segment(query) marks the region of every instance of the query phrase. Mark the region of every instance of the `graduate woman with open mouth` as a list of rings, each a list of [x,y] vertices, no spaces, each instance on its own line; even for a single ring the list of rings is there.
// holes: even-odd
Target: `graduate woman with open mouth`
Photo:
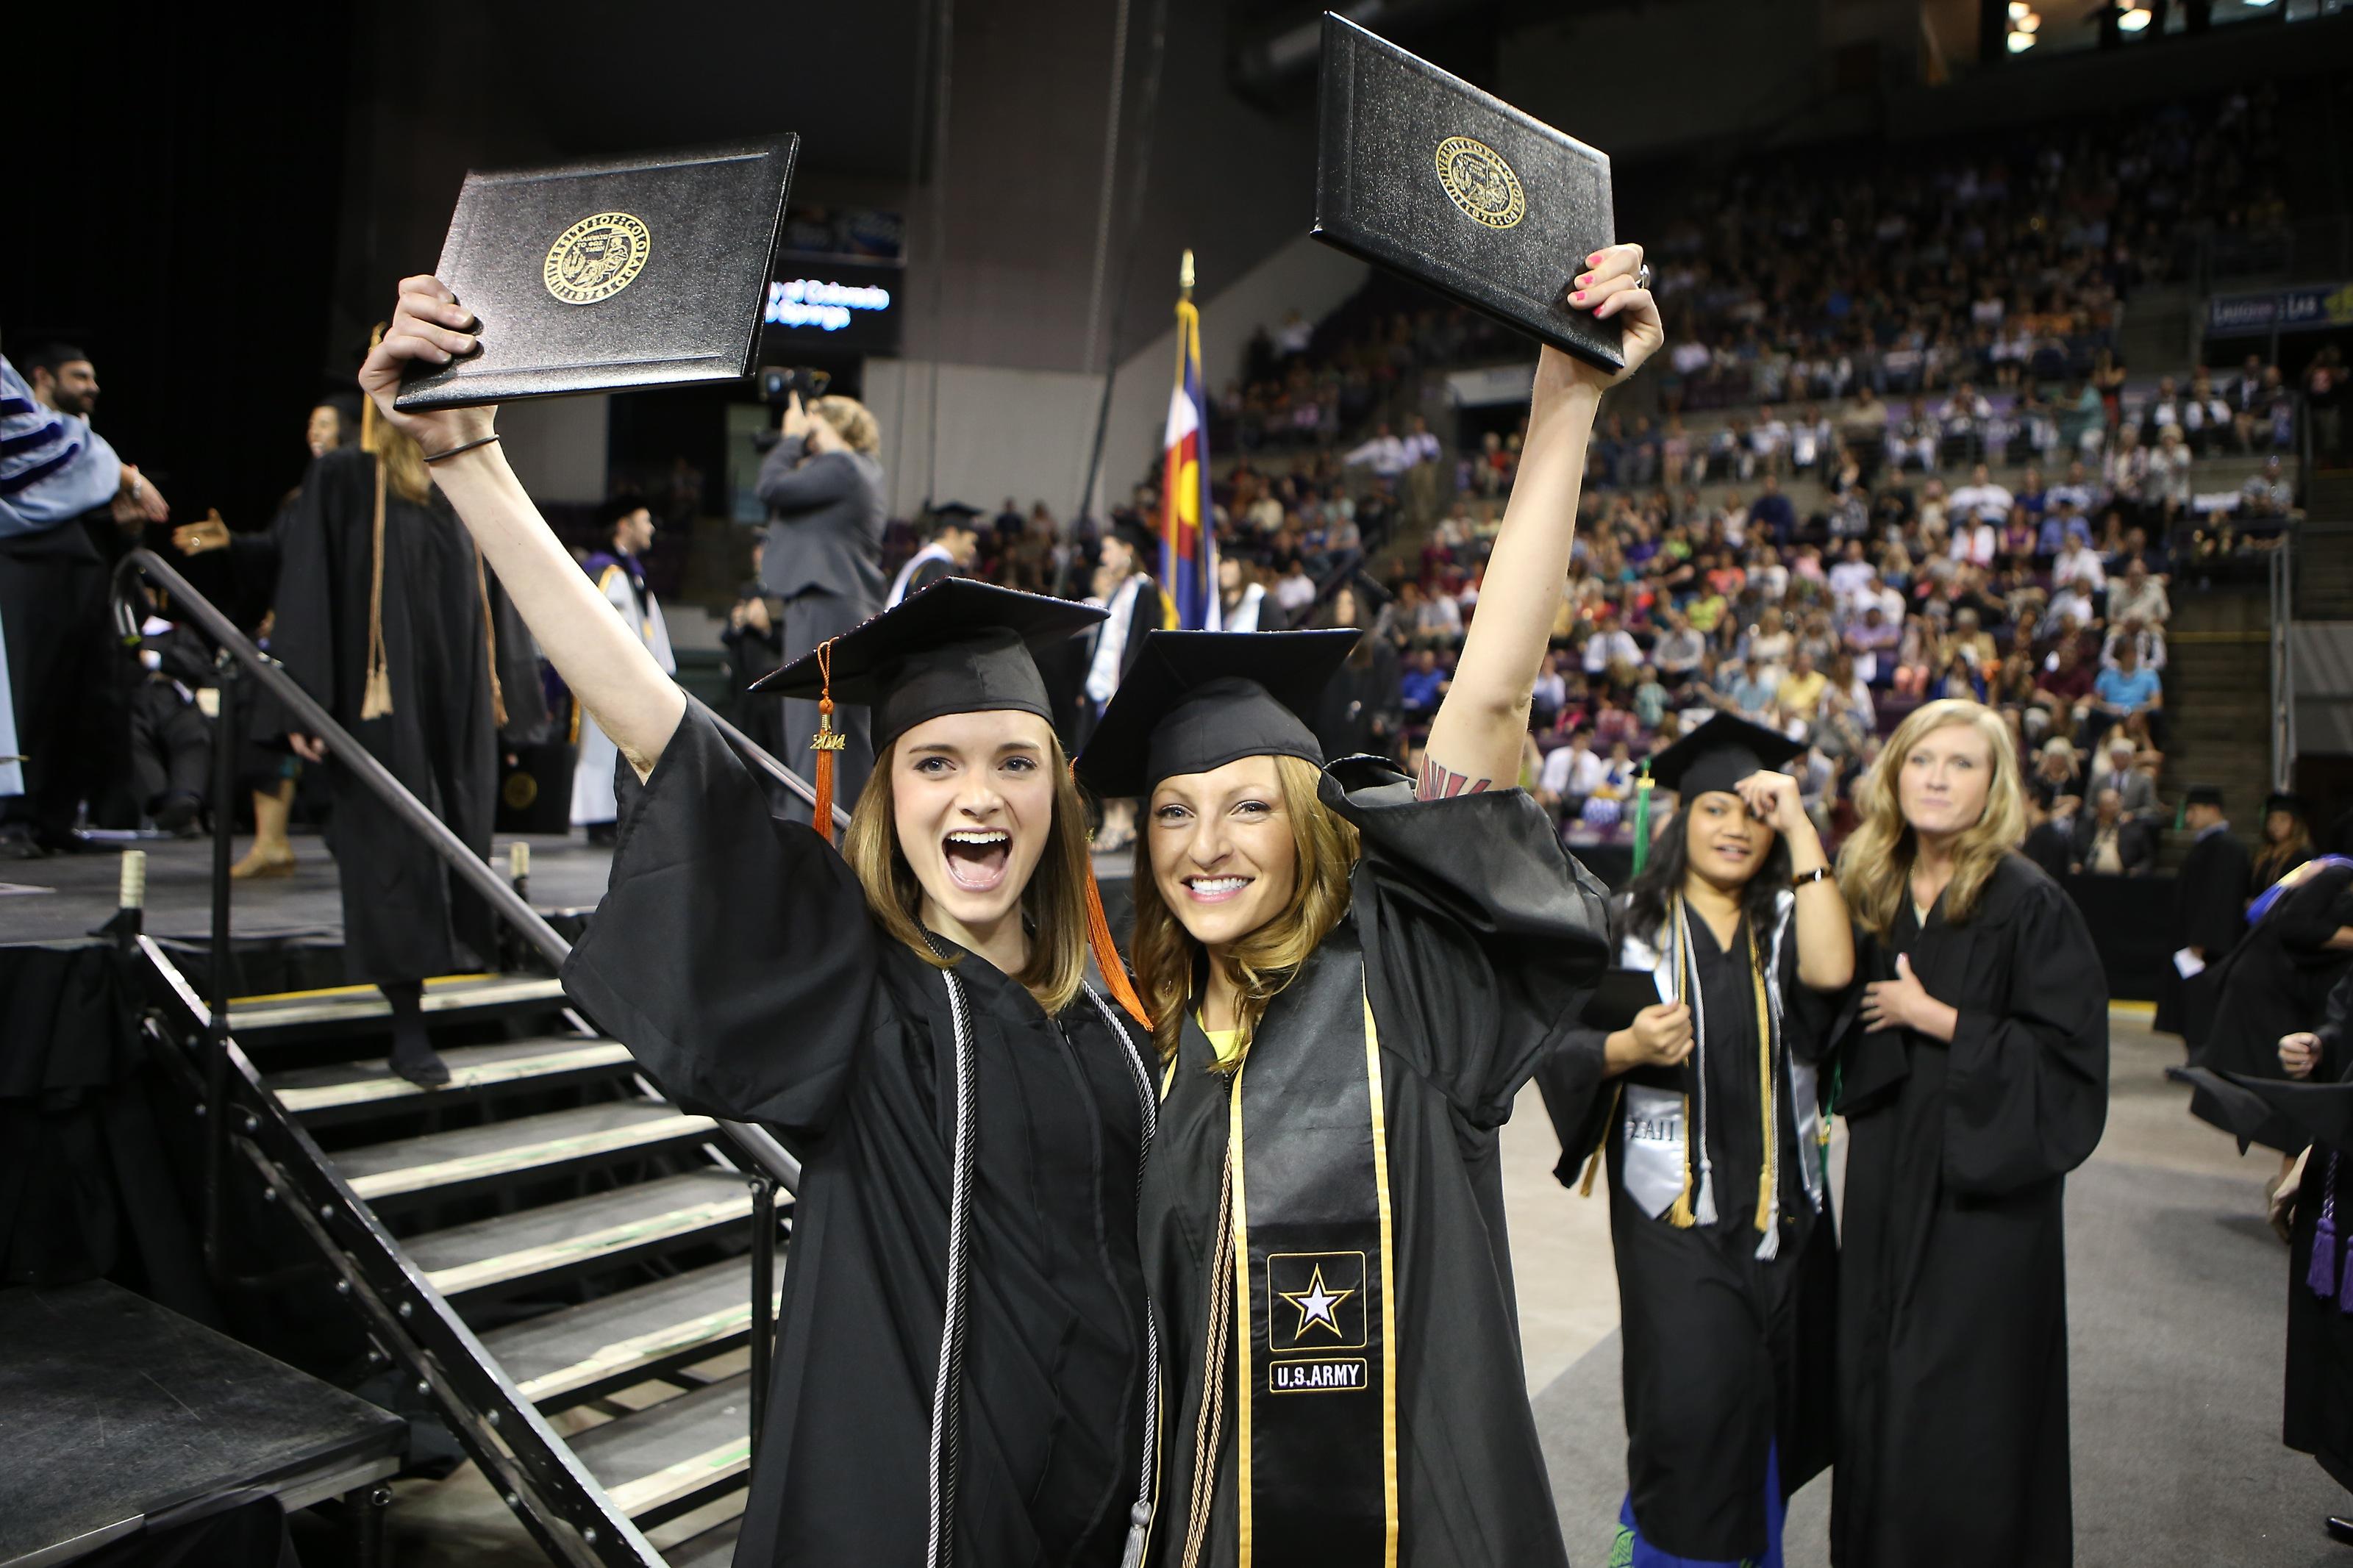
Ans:
[[[443,362],[470,349],[477,324],[436,279],[405,281],[397,318],[362,377],[387,417],[420,440],[434,475],[565,680],[622,756],[617,844],[608,891],[563,972],[566,991],[681,1102],[774,1129],[804,1163],[765,1428],[755,1458],[736,1563],[1004,1565],[1118,1563],[1141,1502],[1152,1401],[1149,1329],[1135,1238],[1139,1174],[1155,1113],[1145,1061],[1117,1008],[1084,985],[1090,923],[1084,820],[1032,654],[1101,619],[1101,611],[976,584],[936,584],[760,683],[791,697],[870,705],[876,755],[840,854],[808,826],[771,818],[762,786],[573,564],[500,455],[486,407],[415,417],[393,410],[403,361]]]
[[[1617,378],[1546,348],[1536,374],[1525,452],[1459,670],[1431,730],[1419,784],[1378,758],[1325,763],[1309,721],[1356,633],[1152,633],[1082,758],[1081,778],[1101,795],[1141,797],[1134,967],[1155,1022],[1163,1097],[1139,1228],[1167,1371],[1158,1493],[1146,1560],[1161,1568],[1285,1563],[1560,1564],[1564,1550],[1523,1381],[1503,1211],[1496,1131],[1542,1056],[1559,1043],[1606,956],[1603,903],[1515,779],[1531,697],[1569,561],[1584,452],[1602,391]],[[1568,303],[1621,321],[1628,374],[1662,342],[1655,307],[1636,283],[1641,248],[1624,245],[1589,257]]]

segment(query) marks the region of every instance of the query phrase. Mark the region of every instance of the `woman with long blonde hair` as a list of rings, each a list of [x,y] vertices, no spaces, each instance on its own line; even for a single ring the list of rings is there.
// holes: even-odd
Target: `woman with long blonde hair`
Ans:
[[[1569,861],[1546,816],[1516,782],[1535,683],[1572,552],[1578,483],[1599,395],[1617,378],[1546,348],[1535,377],[1527,440],[1472,631],[1430,733],[1419,782],[1382,758],[1325,759],[1310,721],[1355,633],[1150,633],[1081,760],[1082,779],[1101,795],[1140,798],[1134,959],[1160,1051],[1163,1098],[1138,1230],[1167,1371],[1158,1495],[1144,1561],[1163,1568],[1258,1562],[1562,1564],[1562,1542],[1518,1360],[1496,1133],[1541,1058],[1559,1045],[1607,952],[1599,889]],[[1633,246],[1589,257],[1569,304],[1621,322],[1628,374],[1662,338]]]
[[[1839,879],[1860,928],[1861,1019],[1840,1052],[1841,1110],[1850,1129],[1841,1260],[1838,1436],[1833,1501],[1834,1556],[1856,1563],[1979,1563],[2051,1568],[2072,1562],[2063,1209],[2064,1178],[2098,1143],[2106,1110],[2106,982],[2083,917],[2057,884],[2016,851],[2027,820],[2017,752],[1999,715],[1973,700],[1925,703],[1900,725],[1857,791],[1862,821],[1840,855]]]
[[[609,888],[562,973],[566,992],[681,1102],[775,1130],[803,1163],[765,1415],[735,1561],[964,1566],[1117,1562],[1149,1476],[1153,1353],[1135,1232],[1138,1171],[1155,1119],[1151,1079],[1139,1039],[1084,979],[1091,930],[1113,994],[1126,994],[1108,931],[1088,917],[1084,820],[1033,654],[1100,620],[1100,610],[958,580],[944,581],[832,638],[759,684],[824,715],[817,753],[840,740],[837,706],[865,709],[880,755],[856,797],[844,854],[806,825],[772,817],[764,786],[575,565],[501,457],[490,407],[404,416],[392,407],[405,362],[441,364],[474,347],[474,317],[434,278],[413,278],[362,382],[389,419],[420,441],[432,480],[475,537],[559,673],[617,747],[618,831]]]

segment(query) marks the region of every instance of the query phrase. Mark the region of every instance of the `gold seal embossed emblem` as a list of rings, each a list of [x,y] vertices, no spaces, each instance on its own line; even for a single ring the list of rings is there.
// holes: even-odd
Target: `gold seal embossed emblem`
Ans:
[[[1506,161],[1492,148],[1474,139],[1455,135],[1441,142],[1436,152],[1436,168],[1440,181],[1454,205],[1467,216],[1486,226],[1501,230],[1515,226],[1526,214],[1526,202],[1521,181]]]
[[[553,244],[543,262],[543,278],[548,290],[557,300],[573,305],[591,305],[617,295],[638,277],[649,255],[650,237],[647,226],[633,215],[617,211],[595,214],[573,225]]]

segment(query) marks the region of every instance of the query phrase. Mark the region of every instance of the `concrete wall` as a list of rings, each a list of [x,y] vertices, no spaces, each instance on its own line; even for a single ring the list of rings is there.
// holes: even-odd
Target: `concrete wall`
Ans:
[[[883,461],[891,475],[893,514],[909,516],[928,499],[994,507],[1010,494],[1025,508],[1040,499],[1065,521],[1075,514],[1099,408],[1103,377],[1074,371],[945,362],[939,365],[936,449],[934,443],[930,360],[871,360],[866,369],[865,399],[884,426]],[[1366,279],[1366,266],[1301,235],[1219,291],[1201,297],[1204,376],[1213,393],[1240,374],[1250,337],[1261,324],[1271,326],[1294,308],[1313,321],[1345,300]],[[1124,358],[1115,378],[1096,500],[1118,500],[1146,472],[1158,452],[1175,370],[1174,267],[1163,294],[1172,321],[1157,337]]]

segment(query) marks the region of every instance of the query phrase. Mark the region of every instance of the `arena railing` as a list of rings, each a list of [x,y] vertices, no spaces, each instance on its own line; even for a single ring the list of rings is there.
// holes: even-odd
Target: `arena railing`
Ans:
[[[249,1077],[229,1035],[231,842],[237,751],[238,683],[253,679],[421,838],[530,945],[559,970],[572,946],[517,890],[432,812],[177,570],[152,551],[138,548],[125,556],[114,572],[117,604],[130,604],[129,578],[142,578],[170,595],[174,617],[194,622],[218,649],[216,668],[220,701],[213,736],[215,821],[211,876],[210,969],[205,998],[194,1012],[205,1027],[200,1110],[207,1122],[203,1189],[203,1245],[207,1267],[218,1281],[265,1289],[280,1283],[280,1275],[242,1277],[228,1268],[224,1233],[231,1069]],[[765,1128],[721,1119],[716,1125],[754,1175],[752,1429],[756,1436],[763,1422],[772,1341],[776,1192],[797,1193],[802,1176],[799,1163]],[[690,693],[688,706],[709,720],[746,760],[813,809],[814,787]],[[297,1152],[309,1146],[299,1128],[269,1128]],[[381,1228],[363,1211],[346,1217],[371,1236]],[[249,1108],[241,1119],[249,1140],[262,1130]],[[835,808],[836,826],[847,827],[847,812]],[[331,1191],[341,1187],[329,1173],[322,1178]],[[455,1345],[471,1342],[460,1327]],[[495,1400],[501,1386],[483,1390]]]

